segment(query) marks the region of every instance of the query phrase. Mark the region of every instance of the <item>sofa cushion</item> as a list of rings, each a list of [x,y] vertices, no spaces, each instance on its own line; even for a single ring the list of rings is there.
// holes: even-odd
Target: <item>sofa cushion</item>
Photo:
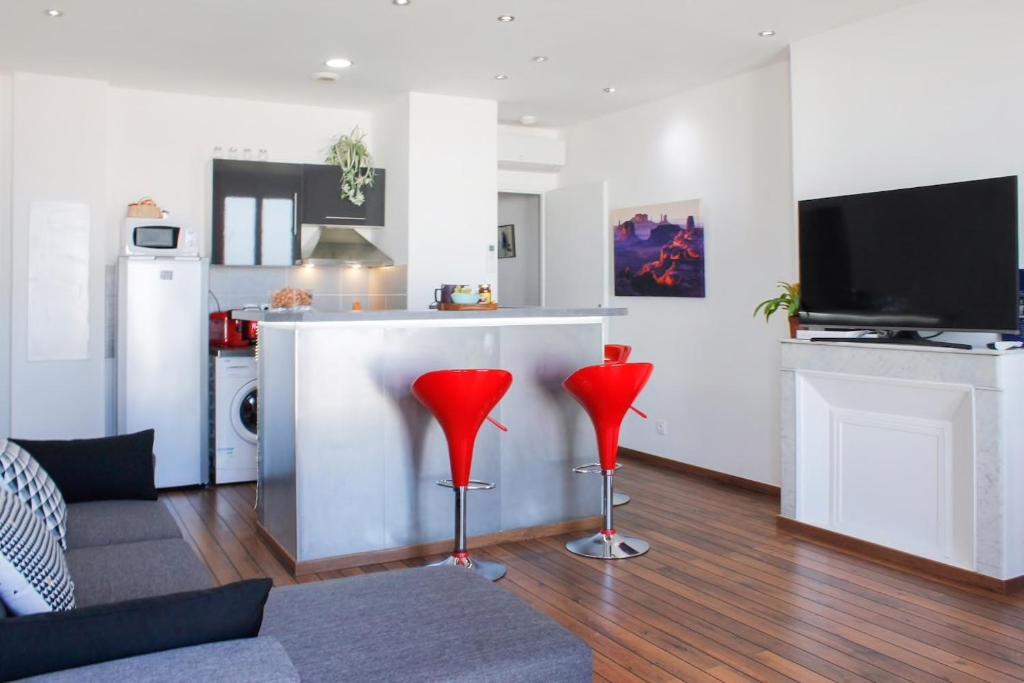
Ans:
[[[463,569],[425,568],[275,588],[267,601],[261,633],[280,640],[304,682],[345,680],[360,681],[539,681],[580,682],[592,680],[592,653],[586,644],[514,596],[489,581]]]
[[[68,506],[68,548],[73,549],[160,539],[181,538],[182,534],[172,514],[163,501],[119,500],[76,503]]]
[[[101,500],[135,499],[156,500],[157,495],[154,483],[153,429],[138,433],[104,438],[69,440],[65,441],[12,439],[30,453],[55,481],[67,503]]]
[[[76,603],[81,607],[212,587],[214,582],[209,572],[185,540],[177,538],[74,549],[67,552],[67,559],[75,585]]]
[[[112,681],[131,681],[135,683],[195,683],[199,681],[215,681],[219,683],[297,683],[300,679],[291,661],[278,640],[267,637],[225,641],[183,648],[107,662],[25,679],[24,681],[56,683],[108,683]]]
[[[32,510],[55,536],[63,549],[66,549],[66,530],[67,506],[56,484],[29,452],[13,442],[0,438],[0,484],[4,485]]]
[[[44,522],[16,495],[0,484],[0,599],[13,614],[20,615],[71,609],[75,606],[74,587],[63,550]]]
[[[254,579],[209,589],[120,602],[61,612],[10,619],[0,622],[0,681],[6,681],[185,647],[257,636],[261,625],[264,605],[272,585],[271,579]]]

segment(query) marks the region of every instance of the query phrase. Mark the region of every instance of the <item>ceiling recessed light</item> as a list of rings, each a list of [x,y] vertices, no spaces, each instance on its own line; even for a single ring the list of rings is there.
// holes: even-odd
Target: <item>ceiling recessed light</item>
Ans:
[[[506,80],[509,78],[508,75],[504,74],[496,74],[494,77],[495,80]]]
[[[604,89],[603,87],[603,92],[607,94],[612,94],[616,92],[616,88],[614,87],[605,87]]]
[[[312,78],[317,81],[326,82],[334,82],[340,79],[337,73],[325,71],[320,72],[316,72],[312,74]]]
[[[410,4],[411,0],[392,0],[393,4],[399,6],[406,6]]]
[[[772,37],[776,35],[776,31],[769,29],[767,30],[759,31],[758,35],[763,38]]]
[[[331,58],[326,61],[325,64],[328,67],[334,69],[343,69],[352,66],[351,60],[344,58]]]
[[[532,115],[523,115],[520,119],[520,123],[527,126],[537,124],[537,117]]]
[[[549,58],[547,56],[537,55],[539,56],[535,56],[531,59],[536,63],[542,63],[547,62]]]
[[[46,9],[44,12],[46,15],[52,18],[57,18],[63,16],[63,11],[56,9]]]
[[[510,23],[514,21],[515,17],[511,15],[501,15],[497,17],[497,21],[504,23]]]

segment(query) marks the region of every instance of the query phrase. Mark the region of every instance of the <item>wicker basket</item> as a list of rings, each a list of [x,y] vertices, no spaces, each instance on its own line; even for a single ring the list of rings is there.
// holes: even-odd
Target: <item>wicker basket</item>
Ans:
[[[146,197],[134,203],[128,205],[127,217],[131,218],[163,218],[163,212],[153,199]]]

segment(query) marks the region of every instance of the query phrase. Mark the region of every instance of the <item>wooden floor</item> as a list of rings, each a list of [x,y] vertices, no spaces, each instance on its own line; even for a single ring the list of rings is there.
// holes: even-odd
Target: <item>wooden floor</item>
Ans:
[[[645,556],[627,561],[603,562],[575,557],[563,549],[564,538],[498,545],[478,554],[507,564],[508,576],[498,583],[586,640],[595,650],[595,680],[620,681],[855,681],[1024,681],[1024,599],[942,584],[857,559],[776,530],[777,499],[629,461],[618,479],[620,489],[633,495],[633,502],[617,511],[617,528],[649,539],[653,549]],[[295,581],[254,534],[251,485],[171,493],[166,498],[197,550],[220,582],[265,575],[282,585]],[[417,566],[411,560],[304,577],[303,582]]]

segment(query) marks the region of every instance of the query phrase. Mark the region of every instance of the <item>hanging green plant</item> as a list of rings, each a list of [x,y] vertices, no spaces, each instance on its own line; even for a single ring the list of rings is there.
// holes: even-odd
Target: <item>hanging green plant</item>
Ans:
[[[341,169],[340,193],[341,199],[346,199],[356,206],[361,206],[365,201],[364,188],[372,188],[374,180],[374,162],[364,141],[366,135],[356,126],[350,134],[340,136],[330,148],[325,163],[336,165]]]

